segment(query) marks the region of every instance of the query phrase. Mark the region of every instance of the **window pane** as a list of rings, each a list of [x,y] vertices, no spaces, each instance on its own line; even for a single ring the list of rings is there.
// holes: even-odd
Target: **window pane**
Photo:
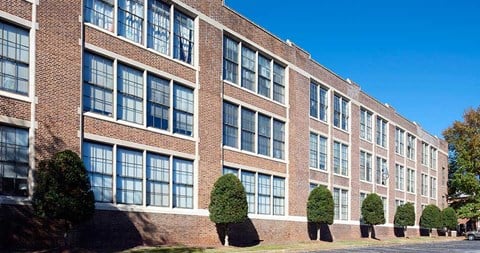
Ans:
[[[267,175],[259,174],[258,177],[258,213],[261,214],[270,214],[270,206],[271,188],[270,190],[271,184],[271,177]]]
[[[255,112],[252,111],[244,108],[242,108],[241,122],[242,126],[241,147],[242,150],[246,150],[252,152],[256,151],[255,150]]]
[[[260,55],[258,57],[258,72],[259,70],[258,77],[258,93],[263,96],[270,97],[270,85],[271,87],[270,81],[271,83],[270,76],[270,70],[271,72],[270,65],[270,60]]]
[[[242,47],[242,75],[241,86],[248,89],[252,91],[255,91],[255,72],[256,60],[255,62],[256,55],[254,51],[249,49],[245,47]]]
[[[153,127],[166,130],[168,129],[169,118],[170,96],[170,89],[169,82],[170,81],[150,75],[148,77],[148,94],[147,117],[147,126]]]
[[[112,180],[113,168],[113,155],[112,146],[103,145],[94,143],[85,142],[83,145],[83,161],[88,172],[90,178],[92,190],[94,192],[95,200],[98,202],[113,202],[112,194],[112,190],[113,184]]]
[[[142,204],[142,192],[143,164],[143,152],[119,148],[117,152],[117,198],[117,203],[133,204],[140,205]]]
[[[180,60],[189,64],[193,64],[194,44],[194,24],[193,19],[180,12],[177,10],[175,10],[174,23],[174,39],[173,44],[174,50],[173,54],[174,58]]]
[[[273,99],[278,102],[283,103],[285,99],[284,95],[285,91],[285,71],[284,67],[281,66],[276,63],[274,63],[273,68],[273,79],[274,83],[273,90]]]
[[[225,102],[224,101],[223,108],[223,141],[224,145],[237,148],[238,138],[238,106]]]
[[[147,153],[147,165],[146,169],[147,183],[147,205],[158,206],[162,206],[166,207],[169,206],[169,198],[170,194],[169,189],[170,176],[169,157],[150,153]]]
[[[264,155],[270,156],[270,146],[271,130],[270,121],[271,123],[271,119],[270,117],[259,114],[258,117],[258,132],[259,130],[258,137],[258,153]]]
[[[185,208],[193,208],[193,162],[191,161],[175,158],[173,161],[173,186],[174,191],[173,193],[174,207]]]
[[[3,90],[23,95],[28,95],[29,69],[29,31],[8,24],[0,21],[0,90]]]
[[[119,65],[118,70],[118,80],[117,84],[118,92],[118,118],[127,121],[135,123],[142,124],[143,122],[143,75],[141,71],[134,69],[121,65]]]
[[[285,123],[275,120],[273,122],[273,157],[276,158],[280,159],[284,159],[285,153],[284,155],[285,137]]]
[[[251,213],[255,213],[256,209],[255,208],[255,173],[250,172],[246,171],[242,171],[241,174],[241,181],[245,189],[247,196],[248,208],[248,212]]]
[[[147,46],[161,53],[165,54],[169,54],[170,23],[170,6],[166,4],[161,1],[155,0],[149,0],[148,17],[148,41]]]
[[[174,86],[174,130],[173,128],[174,133],[178,133],[183,134],[189,136],[193,136],[193,115],[194,107],[193,105],[194,101],[193,94],[193,90],[176,84]]]
[[[118,34],[128,39],[138,43],[142,43],[143,24],[144,14],[144,10],[143,1],[137,0],[119,0],[118,5]]]
[[[85,3],[85,19],[86,21],[111,32],[113,32],[113,0],[86,0]]]
[[[224,80],[226,80],[230,81],[234,83],[238,83],[238,43],[227,37],[224,37],[224,67]]]

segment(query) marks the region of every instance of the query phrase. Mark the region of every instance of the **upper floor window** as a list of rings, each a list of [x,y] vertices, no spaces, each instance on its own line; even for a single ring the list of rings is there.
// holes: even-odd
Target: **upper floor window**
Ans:
[[[376,144],[381,146],[385,148],[387,147],[387,121],[377,116],[376,123]]]
[[[395,135],[395,152],[400,155],[404,155],[405,145],[405,131],[399,128],[396,128]]]
[[[408,168],[407,171],[407,191],[411,193],[415,193],[415,170]]]
[[[28,130],[26,129],[12,127],[0,125],[0,194],[3,195],[24,196],[28,196],[28,184],[29,160],[29,145]]]
[[[395,189],[403,191],[404,190],[405,172],[404,168],[402,165],[396,164],[395,173]]]
[[[314,117],[323,121],[327,121],[328,99],[328,98],[327,94],[328,90],[322,86],[316,84],[312,82],[310,84],[310,116]]]
[[[230,147],[239,148],[238,144],[240,139],[240,149],[251,152],[255,152],[262,155],[269,156],[280,159],[285,159],[285,123],[281,121],[271,117],[228,102],[224,102],[223,108],[223,144]]]
[[[368,141],[372,141],[372,113],[367,110],[363,108],[361,108],[360,113],[360,138],[364,139]]]
[[[0,21],[0,90],[6,91],[22,95],[28,95],[29,89],[29,31]]]
[[[144,11],[144,6],[142,0],[118,0],[118,34],[128,39],[141,44],[143,40],[142,35],[143,31]]]
[[[421,195],[424,196],[428,196],[428,184],[429,176],[427,174],[423,174],[422,172],[421,177]]]
[[[334,126],[342,129],[346,131],[348,131],[348,125],[349,111],[348,100],[338,95],[334,95]]]
[[[113,26],[114,12],[114,0],[85,0],[85,20],[99,27],[107,30],[113,32],[114,24]]]
[[[372,155],[369,153],[362,151],[360,153],[360,180],[371,182],[372,180]]]
[[[387,183],[388,176],[389,176],[387,164],[387,160],[383,158],[379,157],[377,157],[376,160],[376,183],[380,185],[386,185]]]
[[[435,148],[431,147],[430,148],[430,168],[436,169],[437,165],[437,150]]]
[[[275,176],[259,173],[233,168],[223,167],[223,174],[227,174],[230,173],[235,175],[240,178],[240,180],[244,186],[247,195],[248,211],[250,213],[256,214],[277,215],[285,215],[285,179],[282,177]]]
[[[129,40],[147,47],[166,55],[170,55],[174,58],[189,64],[193,64],[194,56],[194,20],[167,2],[162,0],[129,0],[118,0],[117,5],[114,0],[85,0],[85,21],[111,32],[115,32],[114,24],[117,24],[116,33],[121,36]],[[115,16],[115,6],[117,6],[118,16]],[[145,13],[145,5],[148,9]]]
[[[147,85],[144,84],[144,79],[145,71],[131,68],[119,63],[117,65],[117,89],[114,93],[113,86],[114,86],[113,71],[114,61],[90,53],[86,53],[84,59],[83,110],[112,117],[116,113],[118,119],[142,125],[146,122],[146,126],[164,130],[168,130],[182,135],[193,136],[194,104],[194,93],[193,89],[184,86],[176,82],[169,80],[147,73]],[[144,89],[147,89],[146,112],[144,114]],[[113,105],[113,101],[117,101],[116,106]]]
[[[416,152],[415,153],[416,147],[416,139],[413,135],[409,134],[407,134],[407,158],[412,159],[410,160],[415,160]]]
[[[174,23],[173,57],[181,61],[191,64],[193,63],[194,43],[194,23],[193,19],[179,11],[175,9]]]
[[[333,149],[334,151],[334,159],[333,163],[334,173],[346,176],[348,176],[348,156],[349,158],[348,151],[348,146],[342,143],[336,142],[335,140]]]
[[[430,197],[434,199],[436,199],[437,195],[437,179],[433,177],[430,177]]]
[[[315,168],[317,168],[321,170],[326,170],[327,168],[327,138],[325,137],[311,132],[310,135],[310,157],[309,161],[310,167]]]
[[[334,209],[334,219],[337,220],[348,220],[348,213],[349,205],[348,190],[341,189],[337,188],[333,188]]]
[[[428,165],[429,160],[428,162],[429,153],[428,155],[429,149],[428,151],[429,145],[427,143],[423,142],[422,143],[422,164],[428,166]]]
[[[223,79],[236,84],[240,84],[242,87],[257,93],[265,97],[270,98],[280,103],[285,103],[285,68],[277,62],[246,46],[242,42],[238,42],[224,35],[223,48]]]

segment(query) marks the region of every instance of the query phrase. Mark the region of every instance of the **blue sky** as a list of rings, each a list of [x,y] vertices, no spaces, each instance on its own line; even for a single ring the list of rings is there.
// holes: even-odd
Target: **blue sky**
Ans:
[[[474,0],[412,0],[396,1],[374,0],[339,0],[335,1],[311,0],[282,1],[264,0],[251,1],[241,0],[225,0],[226,5],[282,39],[288,39],[311,54],[312,58],[344,78],[349,78],[360,85],[361,89],[384,103],[390,104],[401,114],[407,118],[420,124],[425,130],[440,137],[443,130],[448,127],[456,120],[461,120],[464,111],[470,107],[478,107],[480,103],[480,1]]]

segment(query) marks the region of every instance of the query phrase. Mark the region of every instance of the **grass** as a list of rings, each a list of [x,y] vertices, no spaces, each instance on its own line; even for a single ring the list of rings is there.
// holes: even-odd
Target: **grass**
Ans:
[[[462,237],[453,238],[451,237],[446,238],[444,237],[433,238],[427,237],[413,237],[411,238],[395,238],[380,240],[368,239],[368,238],[356,240],[340,240],[332,242],[326,242],[310,241],[285,244],[265,244],[249,247],[225,247],[221,246],[214,248],[186,247],[177,246],[173,247],[140,247],[124,251],[124,253],[191,253],[202,252],[206,253],[237,252],[303,252],[324,250],[341,249],[372,246],[380,246],[406,244],[414,244],[423,243],[438,242],[463,239]]]

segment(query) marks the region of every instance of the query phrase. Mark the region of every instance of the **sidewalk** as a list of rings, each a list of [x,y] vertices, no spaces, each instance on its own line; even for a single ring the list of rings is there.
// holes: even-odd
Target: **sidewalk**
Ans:
[[[284,244],[263,244],[251,247],[227,247],[221,246],[213,248],[178,247],[138,247],[123,252],[126,253],[155,252],[159,253],[166,252],[174,253],[187,252],[203,252],[207,253],[236,252],[253,252],[257,253],[290,252],[306,252],[327,250],[342,249],[373,246],[402,245],[400,244],[416,244],[438,242],[456,241],[466,239],[463,237],[414,237],[410,238],[391,238],[378,240],[366,238],[355,240],[340,240],[332,242],[312,241]]]

